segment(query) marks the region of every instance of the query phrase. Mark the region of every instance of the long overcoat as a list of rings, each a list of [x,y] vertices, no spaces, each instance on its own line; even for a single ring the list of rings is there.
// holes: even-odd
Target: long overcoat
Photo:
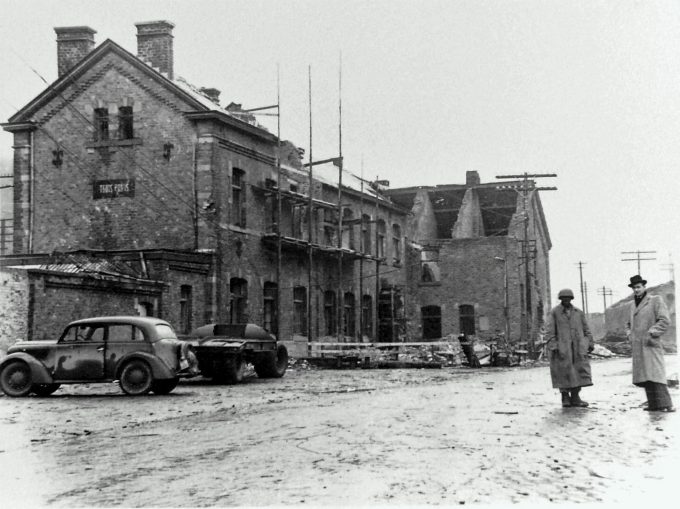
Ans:
[[[585,314],[580,310],[572,306],[566,308],[560,304],[551,310],[546,327],[547,348],[550,354],[550,369],[553,388],[566,389],[592,385],[591,369],[589,359],[587,355],[589,347],[594,345],[593,337],[588,326]]]
[[[637,307],[633,299],[630,305],[630,318],[628,324],[630,333],[633,373],[633,384],[640,385],[648,381],[664,384],[667,384],[661,337],[668,327],[670,322],[667,306],[661,296],[646,294]]]

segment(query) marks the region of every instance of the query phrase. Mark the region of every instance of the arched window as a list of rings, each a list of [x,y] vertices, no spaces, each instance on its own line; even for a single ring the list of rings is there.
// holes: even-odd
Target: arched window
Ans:
[[[307,291],[306,287],[300,286],[296,286],[293,290],[293,295],[294,327],[294,332],[305,336],[307,328]]]
[[[345,208],[343,211],[343,219],[342,245],[344,248],[355,249],[354,228],[353,217],[353,213],[351,209]]]
[[[248,321],[247,312],[247,281],[240,278],[230,278],[230,323],[245,323]]]
[[[438,306],[421,306],[422,329],[423,339],[437,339],[442,337],[441,326],[441,308]]]
[[[475,313],[473,305],[459,305],[459,316],[460,332],[467,336],[475,334]]]
[[[386,226],[385,221],[381,219],[376,222],[376,256],[379,258],[385,258],[385,246]]]
[[[372,338],[372,324],[373,306],[372,299],[371,295],[362,295],[362,307],[361,311],[362,323],[362,334],[368,338]]]
[[[355,333],[355,299],[354,294],[350,292],[346,292],[344,295],[344,303],[343,301],[344,309],[343,318],[344,322],[343,326],[345,335],[354,337]]]
[[[276,335],[278,334],[277,323],[277,316],[278,312],[277,307],[277,284],[272,282],[265,282],[263,289],[263,325],[264,329],[271,333]]]
[[[371,219],[369,215],[363,214],[362,217],[361,227],[362,243],[362,249],[363,253],[370,254],[372,246],[371,231]]]
[[[324,291],[324,312],[325,330],[327,335],[333,335],[337,333],[337,312],[336,291]]]
[[[402,260],[401,239],[401,227],[397,224],[393,224],[392,228],[393,244],[393,262],[396,264],[400,264]]]

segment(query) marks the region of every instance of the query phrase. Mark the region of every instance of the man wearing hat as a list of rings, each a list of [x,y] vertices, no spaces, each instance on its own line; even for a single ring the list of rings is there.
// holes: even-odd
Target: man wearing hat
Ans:
[[[591,370],[587,354],[593,351],[594,345],[593,337],[589,329],[584,312],[570,304],[574,297],[572,290],[564,289],[559,292],[558,297],[561,303],[551,310],[546,327],[547,348],[550,356],[550,370],[553,387],[561,391],[562,407],[587,407],[588,403],[580,398],[579,393],[582,387],[592,385]]]
[[[646,290],[647,281],[639,275],[631,277],[629,287],[633,289],[634,299],[630,306],[630,316],[626,331],[631,343],[633,371],[633,384],[645,388],[648,404],[644,410],[670,412],[675,411],[667,387],[664,358],[664,352],[661,337],[668,327],[670,322],[667,306],[661,296],[648,294]]]

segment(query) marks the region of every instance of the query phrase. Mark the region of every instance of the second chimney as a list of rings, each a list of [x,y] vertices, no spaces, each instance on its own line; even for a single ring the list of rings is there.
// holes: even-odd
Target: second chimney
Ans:
[[[172,31],[174,24],[167,21],[159,21],[142,22],[134,24],[137,28],[137,42],[138,46],[137,55],[142,61],[147,62],[162,73],[166,75],[169,79],[173,79],[173,38]]]
[[[58,76],[60,77],[66,73],[88,54],[93,49],[95,44],[94,37],[96,31],[89,27],[85,26],[78,26],[74,27],[55,27],[54,29],[57,35]]]

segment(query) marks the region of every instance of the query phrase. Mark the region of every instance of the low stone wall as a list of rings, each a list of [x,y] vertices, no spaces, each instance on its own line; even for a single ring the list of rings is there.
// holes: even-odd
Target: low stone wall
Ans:
[[[26,270],[19,269],[2,268],[0,272],[0,357],[5,355],[8,347],[15,343],[19,339],[27,339],[28,329],[29,289],[29,278]]]

